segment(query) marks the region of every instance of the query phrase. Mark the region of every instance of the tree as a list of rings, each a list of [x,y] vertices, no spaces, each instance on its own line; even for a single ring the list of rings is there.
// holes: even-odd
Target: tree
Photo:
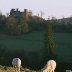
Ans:
[[[21,32],[24,33],[30,32],[29,31],[27,20],[24,14],[22,14],[20,18]]]
[[[0,31],[5,32],[6,30],[6,16],[2,15],[0,15]]]
[[[10,15],[7,19],[7,26],[9,30],[9,33],[12,34],[16,34],[17,30],[18,30],[17,27],[18,27],[16,21],[15,17],[11,16]]]
[[[45,41],[45,46],[47,49],[49,54],[52,55],[56,53],[54,51],[55,45],[53,37],[52,24],[51,20],[49,20],[47,21],[48,25],[48,26],[45,36],[46,43]]]
[[[15,16],[15,9],[11,9],[10,12],[10,16]]]
[[[68,32],[72,32],[72,17],[70,17],[68,22],[67,29]]]
[[[66,23],[64,16],[61,21],[62,28],[62,32],[66,32],[67,30],[66,25],[65,21]]]

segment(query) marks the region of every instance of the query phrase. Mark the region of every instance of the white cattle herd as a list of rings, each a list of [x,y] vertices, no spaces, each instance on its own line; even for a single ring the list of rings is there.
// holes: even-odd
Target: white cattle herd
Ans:
[[[56,61],[52,60],[49,60],[45,66],[43,66],[45,67],[38,72],[54,72],[56,67]],[[20,58],[13,58],[12,63],[13,67],[15,68],[15,72],[20,72],[21,65],[21,61]]]

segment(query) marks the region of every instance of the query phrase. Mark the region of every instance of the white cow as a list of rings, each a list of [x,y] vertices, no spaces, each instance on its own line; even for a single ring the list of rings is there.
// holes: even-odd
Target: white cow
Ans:
[[[22,61],[18,58],[13,58],[12,63],[13,67],[14,67],[16,72],[20,72],[21,62]]]
[[[43,69],[41,69],[41,72],[54,72],[54,71],[56,67],[56,62],[53,60],[49,60]]]

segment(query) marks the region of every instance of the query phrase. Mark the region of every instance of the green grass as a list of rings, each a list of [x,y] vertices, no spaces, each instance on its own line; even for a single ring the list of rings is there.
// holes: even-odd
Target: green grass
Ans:
[[[44,32],[35,32],[31,33],[19,36],[14,36],[4,35],[0,35],[0,44],[4,44],[5,45],[11,50],[12,49],[13,50],[17,48],[22,48],[28,51],[28,50],[31,51],[35,51],[44,47]]]
[[[19,36],[13,36],[5,35],[1,34],[0,37],[0,44],[3,44],[7,46],[9,50],[13,50],[18,48],[22,48],[26,50],[27,51],[37,51],[42,48],[44,47],[44,36],[45,32],[33,32],[31,33]],[[66,59],[72,60],[72,33],[54,33],[54,39],[57,46],[57,48],[55,48],[55,50],[58,56],[60,56]]]
[[[72,59],[72,33],[55,33],[54,36],[57,47],[56,49],[56,53],[60,56],[62,56],[62,58],[65,58],[63,59],[71,61]]]

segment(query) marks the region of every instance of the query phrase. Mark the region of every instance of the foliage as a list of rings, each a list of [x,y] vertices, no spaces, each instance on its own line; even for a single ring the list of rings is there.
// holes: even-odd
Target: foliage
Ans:
[[[6,17],[4,15],[0,15],[0,30],[1,32],[5,32],[6,28]]]
[[[52,55],[56,53],[54,52],[55,44],[53,37],[52,24],[51,20],[48,20],[47,24],[48,22],[48,26],[45,36],[45,46],[48,50],[48,52],[51,56],[52,53]]]
[[[24,13],[21,13],[17,8],[15,12],[15,9],[11,9],[10,14],[7,18],[7,19],[6,23],[10,34],[13,35],[17,35],[23,33],[25,33],[29,31],[28,29],[28,25],[26,20],[25,17]]]
[[[27,16],[24,12],[20,12],[18,9],[14,10],[16,9],[12,9],[11,8],[10,13],[7,17],[4,15],[0,14],[0,32],[2,32],[12,34],[21,35],[19,34],[27,33],[33,31],[46,31],[48,23],[46,22],[48,21],[37,16],[29,16],[31,15]],[[52,17],[52,18],[51,22],[52,20],[53,30],[55,32],[69,32],[67,33],[72,32],[72,17],[67,18],[57,19],[54,17]],[[11,28],[10,30],[9,26],[11,26]],[[14,25],[12,26],[10,25]]]

